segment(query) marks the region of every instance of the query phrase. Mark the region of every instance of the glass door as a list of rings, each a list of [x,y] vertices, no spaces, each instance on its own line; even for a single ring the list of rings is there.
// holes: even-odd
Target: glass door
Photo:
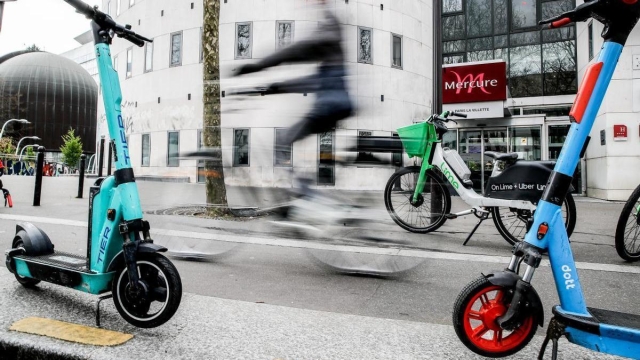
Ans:
[[[475,191],[483,193],[485,185],[492,172],[493,168],[492,159],[483,157],[485,151],[508,152],[508,132],[506,126],[505,128],[489,129],[484,129],[460,130],[459,134],[459,151],[460,155],[468,167],[471,171],[471,179],[473,182],[473,187]]]

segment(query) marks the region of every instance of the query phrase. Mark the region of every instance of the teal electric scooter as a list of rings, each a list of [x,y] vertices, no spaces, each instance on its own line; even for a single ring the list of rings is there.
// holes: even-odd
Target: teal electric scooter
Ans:
[[[113,69],[109,45],[115,35],[141,47],[150,40],[134,33],[129,25],[119,25],[108,15],[79,0],[64,0],[91,21],[96,53],[109,133],[114,146],[116,169],[113,176],[98,179],[90,191],[87,257],[56,251],[48,236],[41,229],[30,223],[21,223],[17,225],[11,249],[6,252],[6,266],[15,276],[19,283],[26,287],[33,287],[41,281],[49,282],[93,294],[111,293],[117,310],[126,321],[138,327],[149,328],[161,325],[170,319],[178,309],[182,295],[181,279],[175,266],[160,253],[168,249],[153,243],[148,222],[143,219],[139,195],[129,157],[129,153],[121,111],[121,91],[117,72]]]

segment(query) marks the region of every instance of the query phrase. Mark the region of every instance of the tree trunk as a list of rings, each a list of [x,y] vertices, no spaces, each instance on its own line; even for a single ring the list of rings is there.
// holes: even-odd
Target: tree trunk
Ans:
[[[219,161],[205,161],[206,190],[207,204],[227,206],[227,200],[222,161],[221,140],[221,111],[220,88],[219,45],[219,34],[220,0],[204,0],[203,31],[203,106],[204,110],[203,119],[203,138],[205,147],[219,150]]]

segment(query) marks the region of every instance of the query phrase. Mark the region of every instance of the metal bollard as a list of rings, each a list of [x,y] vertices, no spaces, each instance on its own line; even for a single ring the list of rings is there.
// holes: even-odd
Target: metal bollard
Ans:
[[[99,178],[103,176],[103,172],[104,154],[104,147],[105,139],[103,135],[100,140],[100,147],[99,152],[100,152],[99,156],[98,171],[98,176]]]
[[[112,164],[113,150],[113,143],[111,140],[109,143],[108,157],[107,170],[107,176],[110,176],[111,174]]]
[[[41,191],[42,183],[43,170],[44,160],[44,156],[45,148],[41,145],[38,149],[37,160],[36,164],[35,185],[34,198],[33,202],[33,206],[40,206]]]
[[[80,158],[79,179],[78,192],[78,196],[76,197],[82,199],[83,195],[83,189],[85,173],[85,169],[86,155],[82,154]]]

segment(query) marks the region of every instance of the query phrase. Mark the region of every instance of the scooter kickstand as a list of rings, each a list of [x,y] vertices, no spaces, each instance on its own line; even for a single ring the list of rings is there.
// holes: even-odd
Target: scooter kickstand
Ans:
[[[560,337],[565,335],[565,325],[561,324],[554,316],[549,323],[546,336],[543,342],[538,356],[538,360],[543,360],[546,349],[550,339],[552,342],[552,360],[557,360],[558,342]]]
[[[112,298],[113,295],[110,292],[109,294],[100,296],[98,299],[96,306],[96,325],[97,327],[101,327],[100,320],[100,303],[104,300]]]
[[[469,234],[466,239],[463,243],[463,246],[467,246],[466,245],[473,235],[477,230],[480,225],[484,220],[488,219],[488,213],[482,213],[480,216],[474,208],[473,210],[473,214],[480,219],[473,229]]]

